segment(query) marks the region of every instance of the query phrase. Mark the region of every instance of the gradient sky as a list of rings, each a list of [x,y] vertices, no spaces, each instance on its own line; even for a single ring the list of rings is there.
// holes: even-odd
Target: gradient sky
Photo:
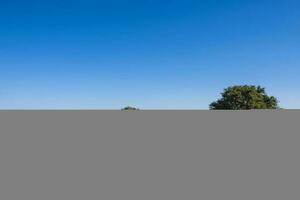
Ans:
[[[294,0],[174,0],[111,0],[107,1],[77,0],[44,0],[10,1],[0,0],[0,109],[117,109],[129,105],[145,109],[207,109],[210,102],[216,100],[225,87],[238,84],[252,84],[265,86],[268,94],[278,97],[283,108],[300,108],[300,0]]]

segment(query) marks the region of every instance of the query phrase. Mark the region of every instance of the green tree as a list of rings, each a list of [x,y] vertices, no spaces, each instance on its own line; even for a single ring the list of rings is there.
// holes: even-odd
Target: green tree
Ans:
[[[137,108],[128,106],[126,107],[121,109],[121,110],[126,111],[131,111],[140,110]]]
[[[278,101],[275,97],[271,96],[268,96],[265,91],[265,88],[263,88],[259,86],[252,86],[245,85],[241,86],[234,86],[226,88],[222,94],[221,92],[222,98],[210,104],[209,106],[211,110],[241,110],[262,109],[278,109]]]

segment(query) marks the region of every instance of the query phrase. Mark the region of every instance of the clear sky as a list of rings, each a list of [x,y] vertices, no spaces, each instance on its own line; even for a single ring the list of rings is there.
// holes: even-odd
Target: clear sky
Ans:
[[[265,86],[268,94],[278,97],[283,108],[300,108],[300,0],[173,0],[94,0],[34,0],[10,1],[0,0],[0,109],[118,109],[128,105],[146,109],[207,109],[210,102],[216,100],[225,87],[238,84],[252,84]]]

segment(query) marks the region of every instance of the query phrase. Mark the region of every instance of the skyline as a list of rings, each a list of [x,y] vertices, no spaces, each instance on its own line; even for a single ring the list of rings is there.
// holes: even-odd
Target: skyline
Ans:
[[[162,0],[158,1],[114,0],[109,2],[103,1],[82,0],[72,1],[67,0],[55,1],[13,1],[1,2],[0,13],[0,109],[119,109],[126,106],[135,106],[142,109],[208,109],[209,104],[219,98],[224,88],[233,85],[260,85],[266,88],[267,93],[278,98],[280,107],[288,109],[299,109],[300,92],[300,12],[300,2],[295,0],[280,1],[254,0],[193,1],[189,0],[183,2]]]

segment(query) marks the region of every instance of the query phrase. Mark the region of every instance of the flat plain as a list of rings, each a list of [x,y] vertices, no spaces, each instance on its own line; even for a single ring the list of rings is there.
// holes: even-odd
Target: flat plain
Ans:
[[[300,111],[292,110],[280,110],[278,111],[92,111],[0,111],[0,199],[7,200],[160,200],[282,200],[300,199],[300,175],[299,171],[300,157]]]

